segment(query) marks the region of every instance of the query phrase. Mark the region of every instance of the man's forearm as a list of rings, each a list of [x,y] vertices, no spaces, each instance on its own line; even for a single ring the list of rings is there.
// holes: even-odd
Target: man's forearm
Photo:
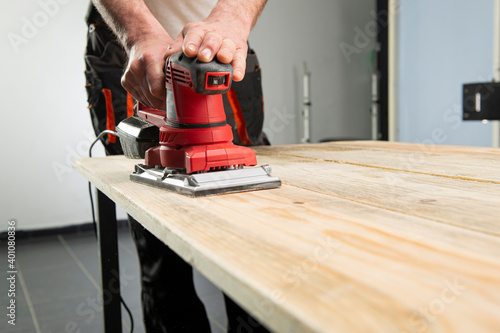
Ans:
[[[167,34],[161,25],[149,10],[143,0],[130,1],[110,0],[92,0],[94,4],[107,23],[117,36],[127,51],[138,41],[149,36],[161,34]]]
[[[215,22],[226,23],[231,22],[231,24],[239,25],[240,27],[247,35],[242,37],[246,38],[257,21],[267,2],[267,0],[219,0],[207,19],[208,22]]]

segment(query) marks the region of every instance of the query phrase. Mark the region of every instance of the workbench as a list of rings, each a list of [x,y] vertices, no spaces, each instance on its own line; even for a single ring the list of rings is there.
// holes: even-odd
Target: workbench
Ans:
[[[120,156],[76,160],[75,167],[103,193],[100,197],[103,205],[109,200],[115,202],[194,267],[273,331],[282,332],[500,332],[500,149],[490,148],[424,145],[367,141],[347,141],[316,144],[261,147],[255,148],[259,164],[271,164],[273,175],[282,179],[282,187],[275,189],[197,198],[188,197],[129,181],[129,175],[138,161]],[[103,213],[99,224],[104,228],[112,217]],[[109,260],[106,253],[102,259],[105,265]]]

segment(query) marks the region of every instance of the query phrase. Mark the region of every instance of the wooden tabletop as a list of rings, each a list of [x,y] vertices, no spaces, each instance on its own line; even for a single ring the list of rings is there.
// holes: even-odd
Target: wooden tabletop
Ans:
[[[76,160],[75,167],[98,188],[271,329],[279,332],[500,332],[500,149],[438,146],[366,141],[318,144],[260,147],[256,149],[259,164],[271,164],[274,176],[281,177],[283,185],[276,189],[198,198],[188,197],[129,181],[129,175],[138,160],[128,160],[121,156]]]

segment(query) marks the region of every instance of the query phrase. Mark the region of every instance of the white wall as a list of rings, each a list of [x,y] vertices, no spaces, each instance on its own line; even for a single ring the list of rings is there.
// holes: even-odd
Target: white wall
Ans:
[[[491,146],[492,138],[491,123],[483,124],[478,121],[462,121],[462,84],[492,80],[493,52],[493,0],[468,1],[464,0],[442,0],[438,1],[426,0],[402,0],[399,21],[399,137],[400,141],[460,145]]]
[[[1,71],[0,91],[4,117],[1,135],[2,149],[2,162],[0,169],[2,176],[0,207],[0,230],[4,230],[8,219],[17,219],[18,229],[36,229],[91,221],[86,181],[71,166],[71,161],[76,157],[84,157],[92,134],[86,103],[83,54],[86,32],[84,17],[88,2],[76,0],[27,0],[9,2],[3,5],[1,25]]]
[[[90,143],[94,137],[88,114],[85,91],[83,54],[86,35],[84,17],[88,2],[73,0],[26,0],[4,4],[1,16],[1,30],[0,93],[4,111],[1,134],[2,148],[0,208],[0,231],[6,230],[8,219],[16,219],[18,229],[36,229],[84,223],[91,220],[86,180],[70,167],[75,157],[85,157]],[[373,9],[373,1],[291,0],[274,0],[269,2],[251,37],[251,44],[258,52],[263,70],[264,93],[266,104],[266,132],[275,144],[298,143],[302,134],[300,122],[302,61],[306,61],[312,74],[313,141],[334,137],[369,138],[369,54],[373,45],[371,37],[360,45],[358,28],[364,30],[367,23],[374,20],[369,12]],[[357,45],[357,52],[346,58],[339,45]],[[95,156],[103,156],[103,149],[99,147],[93,151]],[[19,44],[11,42],[14,37]],[[52,3],[49,7],[41,4]],[[120,217],[126,216],[121,210]]]
[[[370,138],[370,54],[375,44],[375,39],[366,28],[376,23],[374,18],[370,12],[375,10],[375,2],[363,0],[348,1],[336,0],[273,0],[268,2],[264,11],[250,37],[250,43],[258,54],[263,72],[263,80],[266,115],[265,133],[270,137],[272,144],[299,143],[302,136],[302,84],[303,62],[306,62],[311,75],[312,125],[311,134],[313,143],[328,138]]]

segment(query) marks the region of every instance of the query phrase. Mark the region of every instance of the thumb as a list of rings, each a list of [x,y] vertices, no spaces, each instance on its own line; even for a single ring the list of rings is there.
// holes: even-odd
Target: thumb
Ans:
[[[165,61],[168,57],[169,56],[175,53],[181,52],[182,50],[183,37],[181,32],[173,43],[169,44],[169,45],[166,52],[164,54],[164,59]]]

